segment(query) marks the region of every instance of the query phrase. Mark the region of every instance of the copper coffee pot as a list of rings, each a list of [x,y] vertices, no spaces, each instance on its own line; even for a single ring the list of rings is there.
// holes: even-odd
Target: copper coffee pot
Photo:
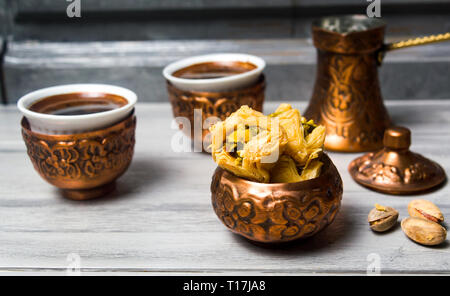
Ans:
[[[377,66],[380,65],[386,51],[446,40],[450,40],[450,33],[424,37],[384,45],[385,22],[379,19],[371,18],[361,15],[330,17],[320,19],[313,22],[312,30],[314,45],[317,49],[317,73],[315,85],[311,100],[304,115],[326,126],[327,132],[325,148],[332,151],[353,152],[372,151],[382,147],[384,131],[391,123],[388,113],[383,103],[379,83]]]

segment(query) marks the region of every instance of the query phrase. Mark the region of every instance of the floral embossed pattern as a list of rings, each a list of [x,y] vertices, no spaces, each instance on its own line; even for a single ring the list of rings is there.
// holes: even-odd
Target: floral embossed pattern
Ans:
[[[328,156],[324,155],[323,160],[325,164],[323,173],[316,179],[296,183],[278,184],[266,184],[246,181],[231,174],[218,167],[214,175],[211,186],[213,207],[218,217],[230,230],[252,240],[262,242],[285,242],[314,235],[333,221],[339,209],[343,191],[341,178]]]
[[[26,119],[22,123],[22,134],[27,147],[27,152],[35,168],[44,179],[60,188],[78,188],[82,187],[91,188],[113,181],[125,171],[130,163],[134,152],[136,118],[132,116],[118,124],[102,130],[72,135],[45,135],[32,132],[29,128]]]

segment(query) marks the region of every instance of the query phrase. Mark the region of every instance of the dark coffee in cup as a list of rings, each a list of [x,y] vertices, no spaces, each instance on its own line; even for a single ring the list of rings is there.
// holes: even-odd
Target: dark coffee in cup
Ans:
[[[208,62],[195,64],[185,68],[175,71],[172,75],[179,78],[190,79],[209,79],[220,78],[240,74],[253,70],[257,68],[257,66],[249,62],[233,61],[228,62]]]
[[[117,95],[105,93],[89,92],[81,92],[77,93],[72,93],[56,95],[43,98],[33,103],[28,109],[35,112],[54,115],[81,115],[90,114],[108,111],[119,108],[126,105],[129,102],[124,98]]]

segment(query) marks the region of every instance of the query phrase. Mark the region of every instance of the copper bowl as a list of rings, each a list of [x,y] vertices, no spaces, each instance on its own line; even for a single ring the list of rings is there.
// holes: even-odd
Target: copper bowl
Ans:
[[[211,92],[190,91],[182,90],[176,87],[167,80],[167,87],[174,117],[181,117],[188,118],[190,122],[190,129],[183,129],[183,124],[179,122],[179,128],[183,130],[188,137],[199,143],[204,143],[202,149],[205,152],[211,152],[204,147],[208,147],[210,142],[209,131],[209,127],[203,124],[207,118],[215,117],[224,120],[243,105],[247,105],[252,108],[258,111],[262,111],[265,87],[265,78],[263,74],[255,84],[245,88],[231,91]],[[202,111],[201,118],[201,122],[197,119],[194,125],[194,109],[199,109]],[[195,126],[200,126],[201,130],[201,134],[195,134],[194,129]]]
[[[327,155],[323,154],[321,159],[324,164],[321,175],[317,178],[311,180],[294,183],[283,183],[271,184],[252,182],[236,176],[218,167],[213,175],[211,187],[213,207],[218,217],[230,230],[251,240],[266,243],[273,243],[286,242],[312,236],[332,223],[340,207],[343,190],[341,178],[335,166]]]
[[[50,135],[37,133],[32,131],[26,118],[21,119],[22,133],[27,149],[28,154],[35,168],[44,180],[61,189],[65,197],[76,200],[83,200],[95,198],[103,195],[114,189],[115,180],[125,172],[131,162],[134,150],[136,119],[133,113],[125,119],[107,128],[83,133],[60,135]]]

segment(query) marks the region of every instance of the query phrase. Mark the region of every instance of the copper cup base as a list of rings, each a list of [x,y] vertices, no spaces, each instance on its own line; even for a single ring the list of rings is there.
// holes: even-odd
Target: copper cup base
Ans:
[[[84,200],[88,200],[101,197],[106,195],[114,191],[116,187],[116,182],[114,181],[107,184],[98,187],[87,189],[61,189],[61,192],[64,197],[73,200],[79,201]]]
[[[115,180],[121,176],[129,167],[134,153],[136,118],[133,111],[128,117],[113,125],[102,129],[73,134],[43,134],[32,131],[26,118],[22,119],[22,132],[28,154],[35,169],[45,181],[59,188],[64,197],[74,200],[87,200],[103,196],[114,190],[115,186]]]

